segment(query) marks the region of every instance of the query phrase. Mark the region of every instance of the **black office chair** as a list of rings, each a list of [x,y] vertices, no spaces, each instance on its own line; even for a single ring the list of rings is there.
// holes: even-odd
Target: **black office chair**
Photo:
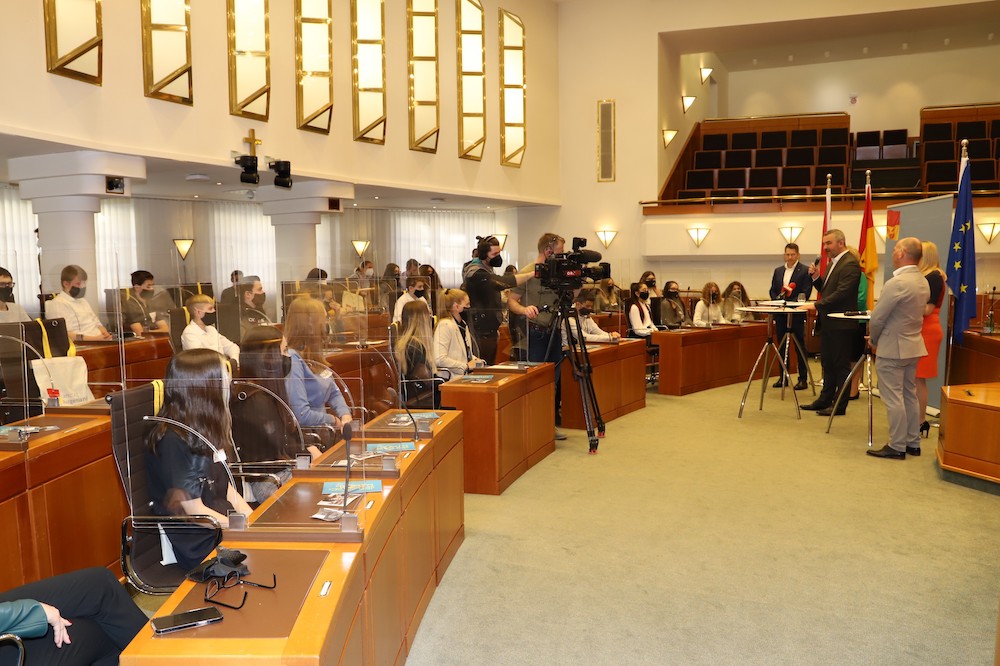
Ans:
[[[44,413],[44,401],[38,389],[30,362],[43,356],[67,356],[72,346],[64,318],[0,324],[0,369],[6,394],[0,399],[0,423],[17,421]]]
[[[190,313],[186,307],[168,309],[169,335],[169,339],[173,353],[176,354],[183,350],[181,339],[184,330],[190,322]]]

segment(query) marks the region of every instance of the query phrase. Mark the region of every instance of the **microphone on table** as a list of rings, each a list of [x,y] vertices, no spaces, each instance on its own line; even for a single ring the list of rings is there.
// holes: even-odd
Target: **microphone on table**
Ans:
[[[348,512],[348,496],[350,475],[351,457],[351,440],[353,432],[351,423],[342,424],[341,434],[345,441],[345,450],[346,466],[344,488],[343,513],[346,516]]]
[[[783,287],[779,295],[783,294],[790,297],[794,291],[796,287],[796,282],[790,282],[787,286]]]

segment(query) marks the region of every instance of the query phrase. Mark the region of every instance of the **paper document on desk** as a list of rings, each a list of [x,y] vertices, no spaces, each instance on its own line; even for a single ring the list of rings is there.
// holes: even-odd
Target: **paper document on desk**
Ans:
[[[325,508],[310,516],[313,518],[330,522],[338,522],[342,516],[344,512],[340,510],[329,508]]]
[[[367,446],[368,453],[360,454],[365,457],[370,457],[379,456],[385,453],[392,453],[410,451],[416,451],[416,444],[412,441],[405,441],[401,442],[386,442],[368,443]],[[356,458],[352,454],[352,459]]]
[[[408,414],[404,413],[398,414],[394,416],[386,422],[386,426],[397,427],[412,426],[415,418],[418,421],[427,421],[439,418],[439,414],[435,412],[412,412],[413,418]]]
[[[342,509],[344,508],[344,498],[343,494],[337,493],[332,493],[316,504],[321,507],[326,507]],[[351,494],[349,492],[347,499],[347,506],[350,506],[363,497],[363,495],[359,493]]]
[[[471,375],[465,375],[458,379],[457,381],[464,383],[483,384],[490,382],[495,377],[491,374],[473,374]]]

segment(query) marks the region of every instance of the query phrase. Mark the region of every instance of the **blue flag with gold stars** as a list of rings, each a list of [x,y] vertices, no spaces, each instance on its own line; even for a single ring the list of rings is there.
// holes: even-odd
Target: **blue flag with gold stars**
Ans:
[[[977,310],[976,292],[975,245],[971,188],[971,175],[967,158],[962,158],[961,173],[946,271],[948,284],[955,297],[953,333],[955,342],[962,343],[965,330],[969,328],[970,320],[975,318]]]

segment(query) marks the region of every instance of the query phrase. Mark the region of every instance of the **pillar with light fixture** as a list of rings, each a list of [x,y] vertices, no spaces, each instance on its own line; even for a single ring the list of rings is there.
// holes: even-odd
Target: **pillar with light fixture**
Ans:
[[[610,245],[616,236],[618,232],[614,230],[597,230],[596,234],[606,250]]]
[[[180,274],[178,277],[182,284],[187,284],[186,267],[186,259],[194,243],[194,239],[186,238],[188,239],[173,239],[173,243],[181,260],[181,264],[183,271],[183,279]]]
[[[695,243],[696,247],[700,247],[709,233],[710,229],[702,227],[687,228],[688,234]]]

